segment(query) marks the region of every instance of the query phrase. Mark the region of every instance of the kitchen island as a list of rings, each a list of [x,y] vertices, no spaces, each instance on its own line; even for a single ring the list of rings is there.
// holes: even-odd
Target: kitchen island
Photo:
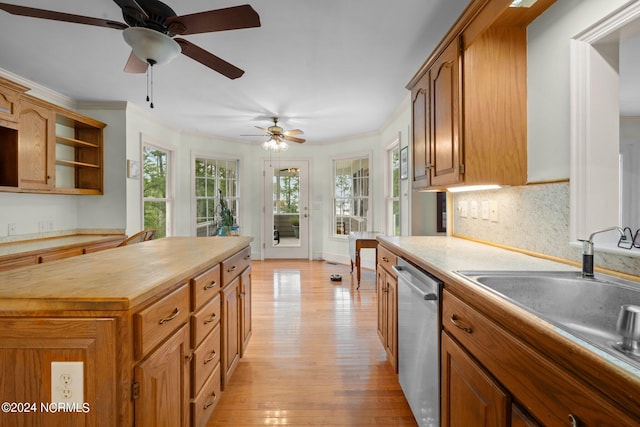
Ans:
[[[456,273],[461,270],[580,271],[570,265],[453,237],[379,237],[380,248],[412,262],[443,281],[441,349],[441,426],[474,425],[514,426],[519,425],[629,426],[640,425],[640,370],[602,351]]]
[[[250,275],[250,237],[215,237],[207,238],[173,237],[146,242],[52,262],[0,272],[0,397],[10,404],[0,412],[0,425],[25,426],[152,426],[161,420],[175,426],[203,426],[217,403],[225,375],[230,375],[250,332],[250,304]]]

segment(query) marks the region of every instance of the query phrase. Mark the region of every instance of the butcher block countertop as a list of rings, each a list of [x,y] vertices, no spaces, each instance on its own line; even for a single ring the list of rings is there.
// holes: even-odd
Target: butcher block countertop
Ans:
[[[169,237],[135,244],[62,260],[0,272],[0,312],[25,312],[59,310],[79,311],[90,310],[127,310],[176,286],[180,282],[233,255],[250,244],[250,237]]]

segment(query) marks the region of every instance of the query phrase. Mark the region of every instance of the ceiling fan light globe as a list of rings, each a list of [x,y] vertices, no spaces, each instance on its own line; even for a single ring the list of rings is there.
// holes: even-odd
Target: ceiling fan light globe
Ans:
[[[130,27],[123,30],[123,36],[126,43],[130,45],[134,53],[139,59],[152,65],[159,64],[165,64],[169,62],[181,53],[180,45],[170,37],[157,31],[142,27]]]

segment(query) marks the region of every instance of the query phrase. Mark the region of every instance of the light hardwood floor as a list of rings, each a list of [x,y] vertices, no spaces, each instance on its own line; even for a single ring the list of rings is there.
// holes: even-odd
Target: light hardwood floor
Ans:
[[[253,334],[248,349],[224,392],[207,426],[255,426],[262,425],[315,426],[416,426],[415,422],[401,390],[396,375],[388,362],[376,332],[376,312],[375,271],[363,270],[360,290],[356,290],[355,273],[351,276],[349,267],[318,261],[271,260],[252,262],[253,308]],[[331,282],[329,276],[334,273],[342,274],[343,282]]]

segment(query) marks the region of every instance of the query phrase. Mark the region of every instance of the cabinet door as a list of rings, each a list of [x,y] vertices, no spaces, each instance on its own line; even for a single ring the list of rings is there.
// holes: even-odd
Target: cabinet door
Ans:
[[[252,333],[252,323],[251,294],[252,290],[251,277],[251,267],[247,267],[241,275],[240,283],[241,287],[240,292],[240,312],[241,328],[240,326],[241,334],[241,348],[240,357],[244,356],[245,351]]]
[[[236,277],[233,281],[222,290],[222,356],[221,360],[222,364],[222,388],[224,389],[237,365],[240,357],[240,312],[239,301],[240,277]]]
[[[507,415],[511,403],[510,398],[493,379],[486,374],[483,368],[478,365],[447,333],[442,332],[441,388],[441,427],[462,427],[509,426]]]
[[[418,82],[412,91],[412,145],[413,167],[413,188],[424,188],[429,186],[429,166],[430,162],[429,155],[429,95],[428,91],[429,87],[429,73],[427,72]]]
[[[38,190],[47,190],[53,188],[55,167],[55,120],[53,112],[44,107],[24,99],[20,101],[19,120],[18,165],[18,186],[23,189]]]
[[[108,427],[118,425],[119,413],[122,403],[120,385],[122,381],[118,372],[118,356],[117,329],[118,319],[112,318],[91,319],[49,318],[23,318],[0,318],[0,394],[3,402],[13,402],[27,405],[0,412],[0,426],[41,426]],[[83,362],[83,394],[80,402],[72,396],[72,403],[78,404],[78,411],[46,411],[52,397],[52,388],[63,388],[59,378],[52,378],[51,368],[52,362]]]
[[[188,325],[184,325],[146,359],[139,363],[135,368],[134,373],[135,381],[139,387],[139,394],[135,402],[135,426],[156,427],[189,427],[189,377],[188,373],[189,361],[189,332]]]
[[[387,312],[386,325],[386,341],[385,345],[388,359],[396,372],[397,370],[397,348],[398,344],[397,335],[397,279],[389,273],[386,273],[386,282],[387,286],[386,299]]]
[[[382,267],[378,265],[377,270],[377,302],[378,306],[377,315],[377,332],[382,343],[386,349],[387,321],[387,310],[386,287],[386,274]]]
[[[430,69],[431,144],[430,163],[430,174],[431,186],[437,186],[455,184],[461,181],[460,170],[461,157],[460,124],[460,84],[461,80],[460,71],[460,41],[456,38],[442,53]]]

